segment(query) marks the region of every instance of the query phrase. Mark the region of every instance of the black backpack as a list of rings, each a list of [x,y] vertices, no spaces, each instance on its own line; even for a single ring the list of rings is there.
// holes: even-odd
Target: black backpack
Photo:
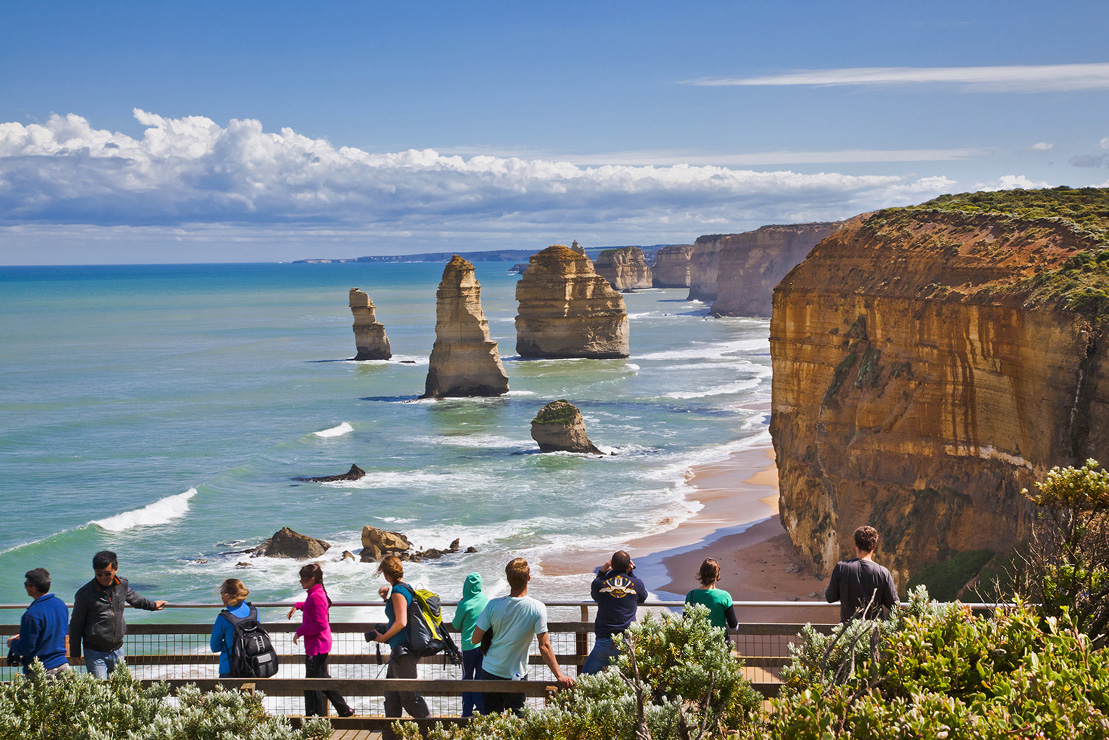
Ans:
[[[250,610],[248,616],[240,618],[235,616],[227,609],[221,611],[221,615],[231,623],[234,631],[229,659],[231,676],[238,678],[269,678],[277,673],[279,662],[277,653],[273,647],[269,636],[258,620],[258,609],[248,603]]]
[[[448,660],[456,665],[461,663],[461,654],[453,640],[443,627],[439,595],[425,589],[415,589],[405,583],[397,583],[412,593],[412,598],[408,605],[408,639],[405,643],[408,650],[419,657],[429,657],[445,650]]]

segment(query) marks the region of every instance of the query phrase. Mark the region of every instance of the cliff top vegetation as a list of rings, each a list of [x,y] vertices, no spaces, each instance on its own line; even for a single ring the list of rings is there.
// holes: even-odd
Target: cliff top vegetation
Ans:
[[[1024,220],[1031,220],[1049,218],[1067,221],[1084,230],[1100,233],[1102,241],[1109,240],[1109,188],[1083,188],[1077,189],[1064,186],[1051,189],[994,191],[942,195],[932,200],[906,209],[910,211],[955,211],[971,213],[1004,214]]]
[[[541,409],[533,420],[533,423],[544,424],[568,424],[573,422],[580,412],[574,405],[564,399],[560,399],[546,405]]]

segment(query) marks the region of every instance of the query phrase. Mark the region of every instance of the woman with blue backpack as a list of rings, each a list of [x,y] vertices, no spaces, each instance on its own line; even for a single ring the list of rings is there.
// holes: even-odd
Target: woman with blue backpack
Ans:
[[[220,653],[219,666],[219,678],[225,678],[232,677],[230,658],[233,647],[234,627],[231,622],[221,614],[216,617],[210,640],[211,651]],[[224,581],[219,589],[222,602],[231,615],[244,620],[250,613],[251,607],[245,601],[249,594],[249,590],[245,586],[241,580],[232,578]]]
[[[418,656],[409,651],[408,611],[415,594],[412,586],[403,581],[403,565],[397,556],[386,556],[379,565],[378,570],[390,585],[391,591],[385,609],[387,624],[368,634],[375,642],[388,644],[391,651],[386,674],[387,678],[418,678]],[[384,709],[386,717],[401,717],[402,708],[415,718],[429,717],[430,712],[422,695],[417,692],[384,691]],[[390,725],[382,733],[383,740],[395,740],[396,736]]]

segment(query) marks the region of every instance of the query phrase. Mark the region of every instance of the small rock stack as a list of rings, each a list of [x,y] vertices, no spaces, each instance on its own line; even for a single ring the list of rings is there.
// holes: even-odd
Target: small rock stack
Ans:
[[[382,324],[376,321],[374,305],[367,294],[357,288],[351,288],[349,294],[349,303],[354,319],[353,330],[355,335],[357,352],[355,360],[386,360],[391,358],[391,349]]]
[[[531,422],[531,435],[538,444],[542,452],[565,451],[579,453],[604,454],[591,442],[587,435],[583,416],[577,408],[566,400],[561,399],[545,405]]]

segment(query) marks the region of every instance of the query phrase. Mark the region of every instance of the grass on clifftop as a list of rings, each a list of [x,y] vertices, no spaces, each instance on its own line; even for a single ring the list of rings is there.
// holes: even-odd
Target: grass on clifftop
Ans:
[[[533,423],[544,424],[569,424],[575,419],[575,415],[579,413],[576,407],[564,399],[560,399],[546,405],[541,409],[533,420]]]
[[[1052,189],[979,192],[940,196],[930,201],[905,209],[912,211],[931,210],[994,214],[1004,214],[1027,220],[1049,218],[1067,221],[1084,230],[1100,235],[1099,241],[1109,241],[1109,188],[1084,188],[1076,189],[1064,186]]]

